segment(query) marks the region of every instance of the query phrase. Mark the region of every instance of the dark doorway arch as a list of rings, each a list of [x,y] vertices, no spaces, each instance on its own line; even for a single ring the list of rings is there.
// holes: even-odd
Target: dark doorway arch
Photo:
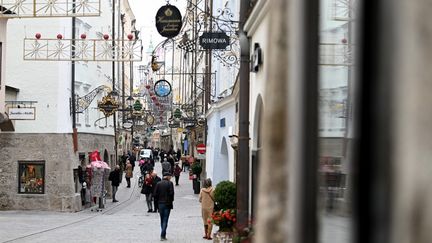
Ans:
[[[107,150],[106,149],[104,150],[103,161],[104,161],[108,163],[109,164],[110,163],[109,159],[109,155]]]
[[[262,146],[261,142],[262,140],[261,135],[263,108],[263,101],[261,95],[259,95],[256,102],[254,120],[253,137],[255,138],[252,149],[252,164],[251,168],[252,174],[252,189],[251,194],[252,218],[254,218],[256,214],[256,206],[258,202],[257,200],[259,180],[258,174],[260,163],[260,155]]]

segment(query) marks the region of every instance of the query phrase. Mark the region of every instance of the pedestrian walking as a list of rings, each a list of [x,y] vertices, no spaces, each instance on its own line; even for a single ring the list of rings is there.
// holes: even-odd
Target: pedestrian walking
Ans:
[[[159,206],[158,207],[158,202],[157,198],[154,197],[155,190],[157,183],[161,181],[161,179],[157,174],[156,172],[152,172],[152,187],[153,193],[152,191],[153,199],[154,206],[153,208],[153,212],[158,212]]]
[[[153,185],[153,177],[150,175],[152,174],[146,174],[145,177],[144,183],[142,187],[141,193],[146,195],[146,201],[148,209],[148,213],[153,211],[152,207],[152,203]]]
[[[156,186],[155,191],[154,197],[157,198],[159,206],[159,211],[161,223],[161,241],[167,241],[166,234],[170,212],[173,208],[174,194],[174,188],[173,184],[170,180],[172,175],[169,173],[165,173],[162,181],[158,182]]]
[[[213,213],[214,207],[214,190],[212,186],[212,182],[210,178],[208,178],[204,180],[203,187],[200,192],[199,196],[199,200],[201,204],[201,210],[204,227],[204,229],[205,235],[202,237],[205,239],[212,240],[211,235],[212,231],[211,214]]]
[[[128,157],[125,151],[123,151],[123,153],[120,159],[121,165],[121,169],[124,171],[126,167],[127,159]]]
[[[168,155],[167,161],[169,162],[171,167],[170,166],[170,170],[169,173],[172,174],[173,174],[174,170],[175,162],[174,158],[172,154]]]
[[[182,169],[180,167],[178,162],[175,163],[174,172],[175,180],[176,184],[174,185],[178,186],[179,184],[179,178],[182,171]]]
[[[116,165],[114,170],[110,172],[108,180],[111,181],[112,189],[112,196],[113,202],[119,202],[117,201],[115,196],[119,186],[121,177],[120,172],[120,166],[118,165]]]
[[[180,161],[181,159],[181,152],[180,148],[178,148],[176,153],[177,161]]]
[[[125,176],[127,183],[127,187],[130,188],[131,184],[130,180],[133,176],[133,168],[131,164],[128,159],[126,166],[126,171]]]
[[[132,170],[134,170],[136,158],[134,154],[134,152],[128,151],[129,156],[128,158],[132,166]]]
[[[162,163],[162,175],[166,173],[171,173],[171,168],[172,168],[170,163],[168,162],[167,158],[164,158],[164,161]]]

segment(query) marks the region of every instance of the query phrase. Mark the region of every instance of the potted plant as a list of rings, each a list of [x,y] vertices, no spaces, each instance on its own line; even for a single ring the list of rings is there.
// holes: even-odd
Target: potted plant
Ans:
[[[202,167],[200,163],[201,162],[195,161],[192,165],[191,169],[193,176],[193,189],[195,194],[199,194],[200,190],[200,175],[202,171]]]
[[[221,210],[213,212],[211,216],[211,220],[213,224],[219,226],[219,231],[222,232],[232,232],[236,221],[236,210],[234,209],[221,209]]]
[[[230,181],[221,181],[221,182],[217,184],[214,195],[215,201],[219,209],[235,209],[236,207],[236,184]]]
[[[222,181],[216,185],[214,196],[216,210],[213,213],[211,217],[212,221],[215,225],[219,226],[219,230],[214,236],[215,242],[225,242],[224,239],[233,239],[236,234],[234,230],[236,219],[236,184],[230,181]]]
[[[194,162],[192,165],[191,169],[193,174],[197,176],[198,178],[199,176],[200,175],[202,171],[202,167],[200,163],[198,162]]]

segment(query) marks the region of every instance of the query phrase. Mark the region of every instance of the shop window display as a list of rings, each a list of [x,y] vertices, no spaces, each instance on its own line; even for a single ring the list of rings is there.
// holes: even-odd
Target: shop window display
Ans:
[[[45,180],[45,161],[33,161],[29,162],[19,161],[18,163],[19,169],[18,174],[19,172],[19,186],[18,191],[19,193],[40,194],[44,194]]]

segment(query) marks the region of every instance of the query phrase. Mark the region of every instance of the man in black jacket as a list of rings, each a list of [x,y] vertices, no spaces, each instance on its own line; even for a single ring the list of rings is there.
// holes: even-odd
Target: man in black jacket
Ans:
[[[170,180],[172,175],[169,173],[165,173],[162,181],[158,182],[155,189],[154,197],[158,199],[160,217],[161,221],[161,241],[166,241],[166,231],[168,224],[169,217],[171,209],[173,209],[174,193],[174,188],[173,184]]]
[[[118,202],[115,197],[118,187],[119,186],[121,177],[120,172],[120,166],[118,165],[116,165],[114,171],[111,171],[108,178],[111,182],[112,188],[112,194],[113,202]]]
[[[152,174],[153,180],[152,185],[153,191],[152,195],[153,193],[153,199],[154,205],[153,210],[154,208],[153,212],[157,212],[158,210],[158,203],[157,198],[154,197],[155,193],[155,190],[157,183],[161,181],[161,178],[157,176],[157,173],[153,171]]]

